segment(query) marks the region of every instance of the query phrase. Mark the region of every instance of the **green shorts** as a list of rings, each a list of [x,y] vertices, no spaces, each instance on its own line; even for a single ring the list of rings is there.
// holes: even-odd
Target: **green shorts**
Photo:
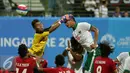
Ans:
[[[98,48],[95,49],[95,50],[91,52],[87,52],[88,56],[87,55],[87,59],[84,66],[84,70],[88,71],[89,72],[93,73],[94,68],[93,70],[94,67],[93,66],[93,62],[96,57],[101,55],[100,49]]]

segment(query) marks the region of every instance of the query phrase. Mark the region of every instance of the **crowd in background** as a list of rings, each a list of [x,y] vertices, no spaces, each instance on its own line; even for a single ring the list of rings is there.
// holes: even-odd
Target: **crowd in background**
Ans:
[[[59,16],[58,17],[68,13],[72,14],[77,17],[104,17],[102,18],[107,17],[129,17],[129,10],[127,10],[125,6],[120,6],[122,5],[117,4],[113,6],[112,5],[109,0],[39,0],[42,5],[45,9],[44,11],[37,11],[29,10],[28,16],[48,16],[55,17]],[[15,0],[0,0],[0,5],[1,3],[0,10],[0,15],[3,16],[16,16],[15,9],[17,8],[17,4],[20,4],[16,2],[13,1]],[[123,9],[120,9],[121,8]]]

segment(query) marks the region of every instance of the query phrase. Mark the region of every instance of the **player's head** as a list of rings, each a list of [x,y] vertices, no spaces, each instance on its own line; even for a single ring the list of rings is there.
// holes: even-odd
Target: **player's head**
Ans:
[[[66,19],[65,25],[69,28],[71,28],[75,26],[73,25],[77,23],[76,22],[74,16],[71,14],[67,14],[65,15]]]
[[[24,44],[20,44],[22,45],[19,45],[18,49],[18,53],[21,58],[23,58],[28,55],[28,49],[26,45]]]
[[[101,52],[101,56],[104,57],[108,57],[110,54],[111,53],[113,52],[114,48],[113,44],[112,46],[111,43],[105,40],[103,41],[99,44],[99,45]]]
[[[60,54],[56,56],[55,59],[55,64],[58,66],[63,66],[65,62],[64,56]]]
[[[43,32],[43,25],[38,19],[34,19],[32,22],[32,27],[37,31],[35,32],[40,32],[38,33]]]
[[[73,51],[80,53],[83,51],[83,48],[81,44],[77,42],[79,41],[75,40],[75,38],[73,37],[71,37],[71,41],[70,39],[72,50],[73,48]]]

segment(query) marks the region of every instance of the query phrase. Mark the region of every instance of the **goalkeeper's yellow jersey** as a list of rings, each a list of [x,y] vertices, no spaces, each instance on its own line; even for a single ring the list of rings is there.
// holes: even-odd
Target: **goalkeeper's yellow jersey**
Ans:
[[[48,38],[49,34],[49,31],[45,31],[42,33],[35,33],[32,45],[30,49],[28,49],[30,53],[37,56],[42,57],[43,53],[45,49]]]

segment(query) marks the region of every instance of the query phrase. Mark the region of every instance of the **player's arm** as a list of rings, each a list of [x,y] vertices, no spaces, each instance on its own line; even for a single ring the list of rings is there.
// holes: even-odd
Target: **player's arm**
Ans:
[[[120,62],[117,58],[113,61],[115,62],[117,66],[120,66],[122,64]]]
[[[66,57],[68,53],[67,49],[66,51],[65,49],[62,54],[65,58]]]
[[[59,21],[57,21],[51,25],[49,29],[49,33],[50,33],[56,30],[60,25]]]
[[[40,72],[47,73],[55,73],[55,69],[53,68],[43,68],[39,67],[38,69]]]
[[[121,62],[125,56],[126,53],[127,55],[127,52],[121,52],[114,61],[115,61],[116,64],[117,62],[117,66],[120,66],[121,64]]]
[[[68,52],[69,50],[70,52],[74,58],[74,60],[79,61],[83,59],[83,56],[82,55],[72,51],[72,49],[68,48]]]
[[[70,47],[70,41],[68,41],[68,46],[67,50],[70,51],[70,52],[75,60],[78,61],[82,60],[83,58],[82,54],[77,53],[72,51],[72,49]]]
[[[118,73],[117,69],[115,70],[114,71],[113,73]]]
[[[97,45],[98,38],[99,32],[98,28],[96,28],[96,27],[91,25],[90,31],[93,31],[94,33],[94,44]]]
[[[50,33],[57,29],[60,25],[61,24],[65,22],[66,20],[65,16],[63,16],[60,20],[55,22],[55,23],[51,25],[49,31]]]

